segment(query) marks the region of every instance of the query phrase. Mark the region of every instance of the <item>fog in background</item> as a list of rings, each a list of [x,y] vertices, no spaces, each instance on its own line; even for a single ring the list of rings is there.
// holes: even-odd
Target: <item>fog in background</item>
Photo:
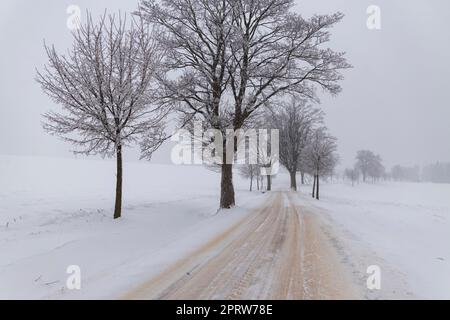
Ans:
[[[356,151],[360,149],[370,149],[382,156],[388,168],[397,163],[407,165],[422,165],[439,160],[450,161],[450,83],[449,79],[450,71],[448,24],[450,20],[450,2],[445,0],[384,1],[340,0],[298,0],[296,10],[307,17],[315,13],[330,13],[341,11],[347,16],[332,32],[333,36],[331,45],[334,50],[346,51],[348,60],[355,68],[345,71],[345,79],[342,83],[343,92],[335,98],[320,93],[322,105],[327,114],[326,123],[338,140],[341,166],[349,166],[353,164]],[[137,9],[137,1],[85,0],[62,1],[50,0],[31,1],[1,0],[0,8],[0,154],[74,157],[70,152],[71,145],[45,133],[41,126],[41,114],[53,108],[57,108],[34,81],[36,67],[41,68],[46,62],[43,40],[50,44],[54,44],[59,52],[67,50],[71,43],[71,35],[66,23],[68,16],[66,10],[69,5],[78,5],[82,11],[89,9],[94,15],[101,15],[107,7],[110,12],[129,12]],[[373,4],[381,8],[382,30],[370,30],[366,27],[367,7]],[[170,145],[166,145],[153,157],[155,162],[170,162]],[[126,159],[133,160],[139,158],[138,150],[131,150],[126,153]]]

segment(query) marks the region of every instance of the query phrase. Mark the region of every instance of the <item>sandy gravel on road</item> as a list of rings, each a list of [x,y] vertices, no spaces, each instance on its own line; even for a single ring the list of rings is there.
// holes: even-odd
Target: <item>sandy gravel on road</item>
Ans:
[[[348,271],[344,269],[336,252],[329,240],[323,233],[314,215],[298,206],[295,193],[287,192],[274,192],[265,203],[242,220],[191,254],[124,296],[125,299],[359,299],[360,295],[353,284]]]

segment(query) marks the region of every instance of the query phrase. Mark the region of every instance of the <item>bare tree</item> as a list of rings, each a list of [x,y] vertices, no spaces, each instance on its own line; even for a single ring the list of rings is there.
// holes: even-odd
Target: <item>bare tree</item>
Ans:
[[[234,108],[229,112],[231,120],[235,129],[240,128],[256,110],[281,95],[288,93],[296,93],[303,97],[316,99],[315,90],[316,85],[333,94],[339,93],[340,88],[337,82],[342,79],[340,70],[350,67],[346,62],[342,53],[337,53],[322,46],[331,39],[329,29],[342,19],[343,15],[339,13],[332,15],[317,15],[310,19],[306,19],[290,11],[294,0],[233,0],[232,5],[233,37],[229,44],[231,55],[228,65],[231,91],[234,101]],[[228,196],[228,203],[234,203],[234,198]]]
[[[248,122],[245,129],[248,131],[240,130],[236,131],[251,133],[253,130],[253,134],[249,134],[249,138],[253,138],[256,142],[255,144],[249,143],[246,139],[238,138],[236,142],[238,149],[245,144],[246,155],[246,159],[240,159],[247,161],[247,157],[250,163],[252,158],[252,156],[258,169],[258,174],[262,179],[266,178],[266,183],[267,185],[266,190],[271,192],[272,186],[272,180],[275,175],[276,168],[279,166],[279,138],[271,137],[274,133],[270,116],[266,113],[260,112],[256,118],[256,115],[251,123],[253,129]],[[239,160],[239,152],[235,157]]]
[[[313,132],[314,128],[323,123],[323,112],[320,110],[309,105],[306,100],[300,99],[294,95],[289,103],[282,103],[269,114],[269,120],[272,124],[273,128],[278,128],[280,137],[280,162],[288,171],[290,175],[290,185],[292,190],[297,190],[297,185],[296,174],[300,169],[303,161],[302,157],[308,142]]]
[[[226,116],[222,106],[226,104],[223,97],[229,82],[229,76],[227,72],[227,61],[229,57],[226,46],[232,32],[232,26],[230,22],[230,1],[216,0],[163,0],[159,4],[152,0],[141,2],[139,14],[149,22],[158,26],[165,33],[160,36],[160,41],[167,51],[165,62],[166,75],[159,77],[160,89],[160,103],[175,105],[182,116],[182,124],[190,122],[195,119],[201,120],[206,127],[221,130],[223,137],[227,136],[224,130],[232,125],[226,121]],[[226,163],[227,155],[223,151],[223,160],[221,166],[221,208],[230,208],[234,203],[229,203],[224,199],[224,195],[232,194],[234,200],[234,190],[232,182],[231,165]],[[226,139],[224,138],[223,146],[226,151]]]
[[[259,182],[258,182],[260,174],[260,170],[259,165],[255,164],[244,164],[237,167],[239,168],[239,172],[242,177],[250,180],[250,186],[249,190],[252,191],[253,189],[253,181],[255,180],[257,181],[258,189],[259,191]]]
[[[116,192],[114,219],[121,217],[122,199],[122,180],[123,170],[122,157],[123,147],[144,137],[146,153],[150,153],[160,145],[163,139],[163,118],[165,114],[160,108],[153,108],[149,105],[152,101],[151,86],[153,77],[158,69],[162,54],[153,31],[136,19],[128,21],[126,15],[104,15],[97,24],[88,12],[86,23],[73,33],[73,46],[67,55],[58,54],[53,46],[45,46],[49,62],[42,72],[37,72],[37,80],[45,93],[61,106],[61,110],[46,112],[44,127],[49,133],[56,135],[76,146],[74,152],[88,155],[97,154],[104,156],[116,156],[117,167]]]
[[[305,183],[306,179],[305,175],[307,171],[307,168],[303,158],[301,158],[299,164],[299,169],[300,173],[301,183],[303,186]]]
[[[347,177],[351,182],[353,187],[356,181],[358,181],[359,177],[359,171],[356,167],[354,168],[349,168],[345,169],[344,173],[345,177]]]
[[[322,127],[315,130],[309,143],[306,149],[305,156],[309,171],[314,178],[312,196],[313,198],[320,199],[320,177],[328,175],[333,171],[338,159],[335,153],[337,149],[336,138],[329,135],[324,127]]]
[[[372,161],[369,167],[368,174],[372,179],[373,182],[379,181],[380,179],[385,177],[386,176],[386,172],[385,168],[382,163],[382,159],[380,155],[376,155],[372,160]]]
[[[280,161],[272,154],[272,147],[271,143],[268,143],[269,152],[265,153],[261,152],[258,155],[258,162],[260,167],[260,171],[264,169],[265,174],[262,174],[263,178],[265,175],[266,179],[266,184],[267,184],[266,188],[267,192],[272,190],[272,180],[274,176],[271,172],[273,167],[274,166],[276,161]]]
[[[382,164],[382,160],[379,155],[375,155],[372,151],[368,150],[361,150],[357,152],[356,161],[355,167],[361,172],[363,179],[365,183],[368,176],[372,177],[374,181],[382,177],[385,172],[385,170]]]
[[[375,156],[372,151],[368,150],[361,150],[357,152],[356,161],[357,159],[357,161],[355,165],[360,171],[362,175],[363,181],[364,182],[365,182],[367,177],[370,164],[372,160]]]
[[[279,166],[279,134],[277,139],[272,140],[274,132],[274,128],[271,116],[267,109],[263,109],[252,115],[253,120],[245,125],[247,129],[252,129],[256,131],[257,141],[258,142],[254,148],[249,150],[257,161],[259,168],[259,172],[262,179],[266,178],[266,191],[272,191],[272,180],[275,174],[274,169]]]
[[[200,117],[214,129],[242,129],[250,119],[253,113],[276,97],[289,92],[298,94],[305,97],[316,98],[315,89],[318,85],[326,91],[336,94],[341,90],[337,82],[342,79],[341,70],[349,67],[342,54],[323,47],[330,38],[329,29],[342,19],[342,14],[326,15],[317,15],[308,20],[290,11],[294,0],[163,0],[159,6],[154,0],[142,1],[141,8],[142,14],[147,20],[160,26],[166,31],[166,36],[160,38],[169,52],[166,63],[167,71],[177,71],[171,73],[172,78],[168,77],[161,79],[162,87],[167,103],[176,104],[186,118]],[[235,203],[234,190],[232,178],[232,164],[226,162],[227,154],[223,152],[220,208],[231,208]],[[228,141],[224,133],[223,144],[225,151],[227,145],[234,144],[234,139]]]

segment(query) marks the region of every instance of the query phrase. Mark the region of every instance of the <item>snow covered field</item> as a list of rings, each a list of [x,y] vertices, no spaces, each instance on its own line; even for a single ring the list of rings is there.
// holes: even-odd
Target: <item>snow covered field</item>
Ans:
[[[347,183],[323,184],[321,195],[322,199],[318,202],[309,197],[310,186],[303,188],[301,200],[321,217],[333,240],[344,257],[345,262],[354,270],[355,277],[359,280],[363,287],[367,278],[366,270],[369,265],[377,265],[381,267],[381,291],[367,292],[367,298],[399,298],[450,299],[450,185],[421,183],[396,183],[360,184],[353,187]]]
[[[115,177],[113,161],[0,156],[0,298],[54,298],[59,299],[98,298],[119,298],[126,292],[169,266],[242,218],[254,207],[258,206],[267,195],[255,192],[251,194],[247,191],[248,183],[235,175],[238,207],[225,214],[217,214],[219,175],[200,167],[186,167],[150,164],[145,162],[130,162],[125,164],[123,219],[112,221]],[[322,184],[321,201],[314,200],[309,196],[310,186],[300,186],[299,204],[319,217],[324,230],[366,294],[364,298],[450,298],[450,185],[403,183],[359,184],[354,187],[344,183]],[[369,265],[380,265],[382,274],[381,291],[365,291],[366,270]],[[68,265],[77,265],[81,267],[82,289],[69,291],[66,287]],[[288,185],[287,176],[281,175],[274,180],[275,188],[285,189]]]
[[[200,167],[185,167],[133,162],[125,163],[123,217],[118,221],[112,220],[115,180],[115,162],[110,161],[0,156],[0,299],[27,298],[116,298],[127,290],[150,277],[203,243],[244,216],[253,205],[257,205],[264,195],[246,193],[247,183],[236,178],[237,188],[246,189],[237,193],[239,206],[226,214],[217,214],[220,175]],[[82,289],[70,291],[66,289],[66,270],[69,265],[78,265],[81,269]]]

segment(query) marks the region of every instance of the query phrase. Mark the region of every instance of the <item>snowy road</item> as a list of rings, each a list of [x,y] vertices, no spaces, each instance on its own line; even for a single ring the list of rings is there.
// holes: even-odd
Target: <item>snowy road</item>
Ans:
[[[262,206],[188,256],[183,258],[160,274],[124,296],[127,299],[336,299],[359,298],[357,291],[353,285],[351,279],[340,263],[337,254],[328,239],[323,233],[314,215],[298,205],[297,195],[289,192],[274,192]]]

